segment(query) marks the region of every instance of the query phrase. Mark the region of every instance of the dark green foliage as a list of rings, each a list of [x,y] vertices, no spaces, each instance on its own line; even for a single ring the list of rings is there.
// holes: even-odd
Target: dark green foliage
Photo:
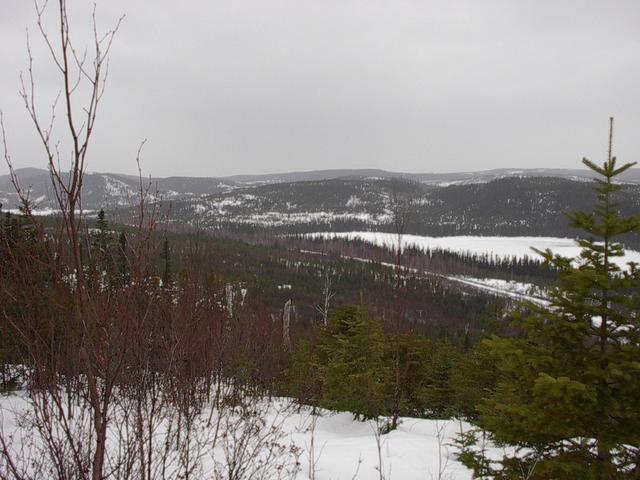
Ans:
[[[319,367],[318,369],[317,346],[311,340],[303,339],[298,344],[290,359],[290,362],[283,374],[282,387],[286,395],[293,397],[301,405],[317,405],[321,391],[322,383]]]
[[[0,392],[4,392],[15,386],[15,379],[11,368],[19,357],[19,350],[18,334],[12,326],[5,315],[0,315]],[[0,294],[0,302],[7,302],[6,294],[9,289],[6,287],[11,277],[11,261],[10,256],[14,255],[14,249],[20,229],[18,227],[18,219],[7,212],[0,222],[0,284],[5,285],[5,289]]]
[[[100,276],[104,273],[108,275],[112,275],[114,264],[112,246],[113,240],[112,235],[109,231],[109,225],[104,210],[101,209],[96,220],[95,227],[92,231],[91,236],[91,262],[97,270]]]
[[[454,406],[454,416],[472,421],[476,420],[479,414],[478,409],[481,399],[485,397],[495,385],[497,378],[497,373],[495,367],[495,360],[490,354],[486,346],[480,345],[473,349],[462,352],[457,356],[457,360],[452,369],[450,380],[451,402]]]
[[[60,285],[65,283],[57,267],[50,244],[41,224],[37,223],[33,217],[26,215],[12,215],[7,213],[0,229],[0,358],[3,388],[8,388],[15,382],[16,365],[27,365],[35,358],[51,358],[51,352],[63,329],[61,323],[64,313],[62,308],[66,299],[60,291]],[[49,319],[48,325],[40,321],[40,315],[44,311]],[[24,323],[18,322],[15,318],[24,318],[28,320]],[[69,281],[62,288],[68,290]],[[52,341],[43,340],[48,336]]]
[[[405,334],[402,338],[401,350],[402,394],[402,415],[407,416],[437,418],[457,417],[473,420],[479,414],[476,407],[482,396],[495,384],[495,371],[491,360],[486,353],[486,349],[482,347],[472,350],[457,348],[446,339],[432,339],[413,334]]]
[[[328,327],[324,333],[324,339],[319,348],[319,370],[322,380],[321,404],[327,408],[337,410],[347,410],[364,418],[373,418],[388,410],[389,397],[386,393],[390,379],[390,362],[385,361],[386,353],[389,347],[379,323],[357,307],[343,307],[336,310],[331,317]]]
[[[424,366],[429,365],[429,373],[426,384],[422,387],[425,405],[430,416],[445,418],[455,414],[457,410],[453,400],[453,387],[451,379],[455,365],[458,363],[458,354],[447,340],[438,343],[436,347],[431,349],[430,361]]]
[[[433,340],[416,334],[403,334],[401,341],[400,369],[401,373],[401,412],[405,416],[440,418],[447,418],[457,412],[458,408],[454,401],[452,375],[462,356],[447,340]]]
[[[631,166],[616,167],[615,158],[611,158],[600,167],[585,159],[586,165],[601,176],[597,181],[597,204],[591,213],[576,212],[569,216],[573,225],[584,232],[580,257],[574,261],[554,254],[550,251],[541,252],[546,260],[559,270],[560,285],[550,292],[550,306],[531,305],[515,319],[515,325],[522,334],[514,338],[493,337],[485,343],[500,367],[498,385],[481,405],[481,425],[491,433],[492,440],[526,449],[503,459],[499,471],[483,474],[495,478],[518,478],[522,470],[533,470],[532,478],[572,478],[591,479],[637,478],[640,440],[640,285],[640,272],[634,264],[622,271],[613,261],[623,255],[623,248],[615,240],[640,229],[640,215],[622,217],[612,195],[621,189],[613,181],[614,177]],[[474,467],[483,464],[468,441],[461,458]]]
[[[382,331],[380,324],[362,309],[354,306],[336,308],[329,325],[320,336],[299,342],[284,372],[281,387],[282,394],[293,397],[301,404],[309,404],[337,410],[350,411],[363,418],[391,415],[393,406],[394,364],[391,335]],[[493,365],[483,352],[463,351],[446,340],[432,339],[414,333],[401,334],[400,351],[400,416],[440,418],[456,417],[473,418],[477,416],[476,403],[483,393],[493,385],[495,375]]]
[[[422,336],[411,334],[406,334],[401,336],[400,347],[400,375],[401,403],[401,414],[405,416],[421,416],[425,415],[426,411],[430,406],[426,404],[425,391],[425,387],[430,380],[431,372],[429,361],[433,354],[432,348],[434,343]]]

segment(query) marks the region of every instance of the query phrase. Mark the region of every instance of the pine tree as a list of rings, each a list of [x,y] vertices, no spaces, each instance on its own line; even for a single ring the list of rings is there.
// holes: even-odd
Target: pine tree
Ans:
[[[423,395],[428,414],[436,418],[446,418],[455,413],[455,409],[451,379],[458,355],[456,351],[448,341],[444,340],[434,344],[430,353],[430,364],[424,366],[428,372],[426,384],[423,390]]]
[[[612,155],[610,134],[608,159],[601,167],[584,158],[583,163],[600,177],[596,181],[597,205],[591,213],[577,212],[569,215],[572,225],[582,230],[585,238],[578,241],[582,251],[577,259],[569,259],[549,252],[538,252],[559,271],[559,285],[549,293],[549,306],[528,305],[528,310],[516,318],[516,325],[521,333],[517,338],[492,338],[486,343],[499,364],[499,379],[497,387],[481,406],[481,423],[494,441],[519,447],[515,453],[504,457],[497,469],[488,468],[486,459],[473,454],[473,438],[468,436],[460,458],[475,469],[477,474],[495,478],[520,478],[523,472],[531,472],[530,478],[574,478],[589,479],[640,478],[640,334],[640,270],[632,262],[620,268],[623,246],[616,241],[621,235],[640,232],[640,215],[622,218],[613,196],[619,188],[614,178],[634,165],[629,163],[618,168]]]
[[[320,393],[321,381],[318,367],[317,348],[309,339],[302,339],[296,346],[295,350],[291,356],[290,363],[284,372],[284,376],[283,386],[289,395],[294,397],[300,405],[316,405]]]

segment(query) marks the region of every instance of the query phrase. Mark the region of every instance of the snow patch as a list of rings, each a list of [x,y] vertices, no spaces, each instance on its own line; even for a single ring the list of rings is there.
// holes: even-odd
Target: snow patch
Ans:
[[[351,195],[346,203],[345,207],[356,207],[362,204],[362,200],[358,197],[354,195]]]

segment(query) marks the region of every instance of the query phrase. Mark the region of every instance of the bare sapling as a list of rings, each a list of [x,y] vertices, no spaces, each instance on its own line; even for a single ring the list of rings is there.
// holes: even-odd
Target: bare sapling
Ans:
[[[396,429],[398,425],[400,415],[401,399],[401,341],[402,321],[404,313],[403,254],[403,238],[406,228],[408,213],[408,203],[395,191],[392,196],[392,218],[395,236],[395,242],[393,247],[395,259],[394,264],[393,303],[393,368],[394,374],[393,405],[390,429]]]
[[[336,294],[333,288],[333,280],[328,268],[322,273],[322,279],[321,300],[315,307],[316,310],[321,316],[322,323],[325,328],[328,324],[328,318],[332,299]]]

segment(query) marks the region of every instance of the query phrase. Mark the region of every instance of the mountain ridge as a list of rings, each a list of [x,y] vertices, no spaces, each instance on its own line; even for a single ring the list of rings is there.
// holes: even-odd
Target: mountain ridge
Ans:
[[[143,176],[143,179],[161,182],[202,182],[216,180],[232,184],[263,183],[283,183],[303,181],[326,180],[351,177],[362,178],[397,178],[428,183],[465,181],[471,182],[478,181],[487,181],[494,178],[518,176],[530,177],[534,176],[568,178],[582,178],[587,179],[594,178],[591,171],[584,169],[543,168],[502,168],[472,171],[435,173],[431,172],[414,173],[410,172],[400,172],[370,168],[360,169],[331,169],[309,170],[260,174],[243,174],[223,176],[201,176],[173,175],[165,177]],[[15,169],[19,178],[23,177],[48,176],[48,170],[31,167]],[[633,183],[640,183],[640,168],[633,168],[619,176],[622,182]],[[110,172],[87,172],[86,175],[119,177],[128,181],[139,182],[139,176]],[[10,175],[0,175],[0,187]]]
[[[593,206],[593,187],[589,176],[578,170],[543,169],[517,170],[495,170],[474,174],[458,174],[408,178],[384,171],[371,169],[300,172],[294,175],[297,181],[283,182],[289,177],[243,177],[234,181],[223,178],[193,177],[170,177],[163,179],[143,179],[151,184],[149,201],[161,200],[174,228],[193,227],[213,232],[218,230],[253,232],[267,229],[280,234],[326,231],[374,230],[387,231],[392,227],[393,198],[396,194],[411,200],[411,211],[407,221],[407,233],[437,236],[466,235],[528,235],[559,236],[573,235],[563,212],[578,210],[589,211]],[[124,175],[87,173],[84,183],[83,204],[85,211],[96,211],[103,208],[110,214],[117,213],[125,223],[133,218],[140,190],[140,178]],[[30,187],[35,209],[51,213],[54,206],[48,171],[28,169],[23,187]],[[622,210],[629,214],[640,210],[640,183],[629,182],[623,185],[618,193]],[[6,211],[16,208],[20,203],[8,178],[0,176],[0,203]],[[636,240],[630,239],[636,248],[640,245]],[[322,179],[311,180],[314,175]]]

